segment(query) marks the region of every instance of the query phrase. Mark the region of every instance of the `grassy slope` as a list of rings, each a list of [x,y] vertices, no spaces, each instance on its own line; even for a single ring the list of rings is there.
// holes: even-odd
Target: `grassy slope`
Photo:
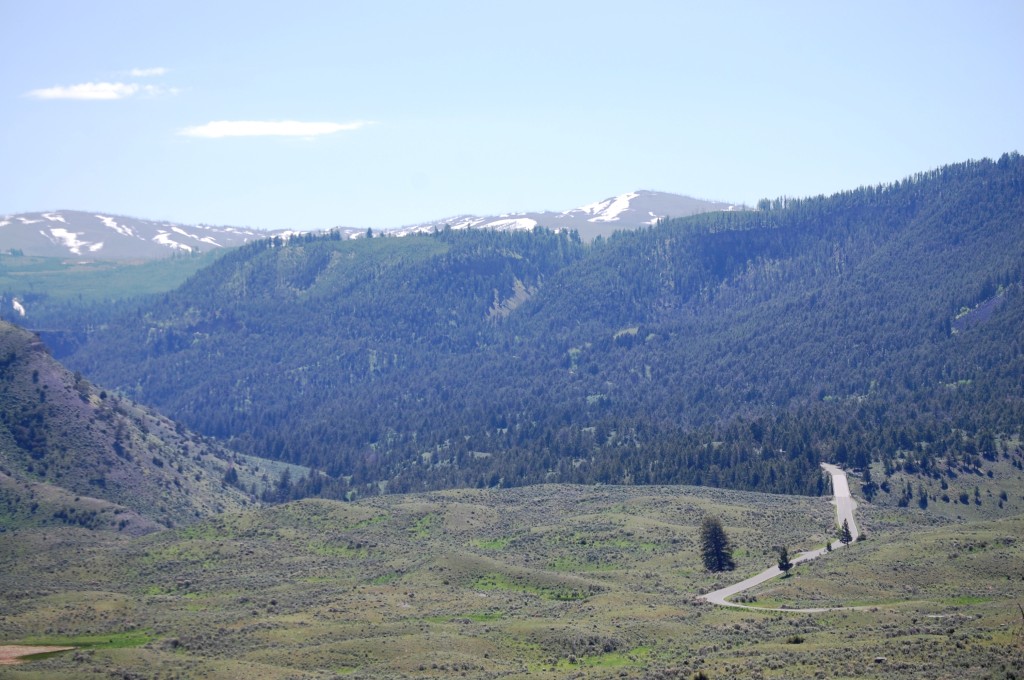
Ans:
[[[27,520],[38,524],[43,510],[33,507],[29,485],[40,483],[68,490],[63,496],[39,489],[40,494],[63,498],[78,496],[102,499],[164,525],[189,523],[209,514],[244,507],[253,500],[240,490],[222,484],[232,454],[183,430],[165,418],[88,383],[53,360],[34,335],[0,321],[0,470],[8,479],[0,508],[0,527],[15,526]],[[109,524],[108,518],[88,515],[115,510],[76,506],[74,501],[50,512],[50,518],[63,511],[65,522],[100,528]],[[133,531],[139,528],[131,513],[118,517],[118,524],[127,519]],[[240,465],[247,470],[254,466],[251,461]]]
[[[55,299],[94,301],[110,300],[168,291],[178,287],[190,276],[219,257],[223,252],[212,251],[203,255],[188,257],[171,257],[155,261],[135,262],[113,261],[77,261],[58,258],[0,255],[0,290],[22,299],[28,296],[45,296]]]
[[[25,529],[0,535],[0,641],[53,641],[137,632],[138,647],[95,648],[57,656],[9,671],[10,677],[77,677],[92,670],[169,676],[175,673],[216,677],[453,677],[620,677],[690,677],[700,669],[712,677],[947,677],[958,665],[970,676],[1002,677],[1000,665],[1021,661],[1012,635],[1020,623],[1014,602],[1023,597],[1024,518],[951,524],[911,509],[864,507],[869,540],[797,569],[794,577],[765,586],[762,602],[876,604],[870,610],[812,615],[726,610],[695,600],[695,595],[770,565],[777,543],[798,549],[821,544],[831,529],[832,507],[823,499],[773,496],[689,487],[581,487],[554,485],[507,490],[459,491],[376,498],[350,504],[310,500],[238,515],[220,515],[187,528],[132,539],[110,532]],[[736,545],[737,572],[715,578],[698,567],[697,527],[704,513],[718,514]],[[836,585],[841,575],[853,585]]]

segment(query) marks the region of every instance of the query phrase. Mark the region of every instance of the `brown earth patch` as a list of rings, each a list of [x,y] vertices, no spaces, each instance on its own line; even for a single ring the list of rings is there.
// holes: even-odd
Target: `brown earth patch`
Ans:
[[[11,665],[22,663],[22,657],[50,652],[55,652],[76,649],[72,646],[36,646],[14,645],[0,645],[0,665]]]

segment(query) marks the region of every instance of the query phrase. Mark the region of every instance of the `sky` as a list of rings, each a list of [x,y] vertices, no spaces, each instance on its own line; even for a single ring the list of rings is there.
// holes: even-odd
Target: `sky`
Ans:
[[[462,214],[492,215],[522,211],[565,210],[634,190],[649,189],[752,205],[762,198],[824,194],[892,181],[946,164],[1024,150],[1024,2],[992,0],[969,2],[731,2],[558,0],[501,2],[326,1],[0,0],[3,52],[0,58],[0,214],[69,208],[182,223],[318,230],[338,226],[384,229]]]

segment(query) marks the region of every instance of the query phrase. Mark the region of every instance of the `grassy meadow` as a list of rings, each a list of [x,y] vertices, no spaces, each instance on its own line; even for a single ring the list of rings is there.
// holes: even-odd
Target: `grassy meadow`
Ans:
[[[81,648],[4,669],[4,678],[130,677],[317,678],[579,678],[690,678],[701,672],[710,678],[1021,677],[1021,615],[1015,603],[1024,600],[1024,518],[980,519],[965,525],[909,509],[861,506],[867,538],[741,597],[757,607],[856,606],[863,608],[810,614],[720,608],[696,599],[699,594],[758,572],[773,563],[775,546],[785,544],[792,551],[820,546],[833,531],[833,508],[826,499],[778,496],[692,487],[543,486],[505,490],[466,490],[374,498],[354,503],[309,500],[237,514],[224,514],[188,527],[136,537],[70,527],[44,530],[30,527],[0,533],[0,643],[75,644]],[[696,540],[700,521],[707,512],[720,517],[735,546],[737,571],[713,576],[702,569]]]
[[[211,251],[205,254],[190,256],[179,255],[158,260],[128,261],[82,260],[0,254],[0,290],[23,300],[27,298],[26,307],[31,306],[33,299],[44,298],[92,302],[131,297],[146,294],[166,292],[179,286],[190,276],[219,257],[223,251]]]

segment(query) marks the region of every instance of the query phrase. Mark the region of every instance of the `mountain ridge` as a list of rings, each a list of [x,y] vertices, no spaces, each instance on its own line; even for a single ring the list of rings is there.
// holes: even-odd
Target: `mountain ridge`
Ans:
[[[282,229],[266,231],[242,227],[180,224],[173,222],[74,210],[11,214],[0,218],[0,251],[39,257],[59,257],[77,259],[143,260],[203,253],[213,250],[234,248],[256,240],[271,238],[286,239],[307,233],[338,233],[344,238],[361,238],[369,232],[364,228],[341,227],[320,231]],[[607,236],[617,229],[633,229],[654,224],[657,220],[716,210],[735,210],[743,208],[729,203],[702,200],[676,194],[641,190],[609,198],[570,210],[515,213],[493,216],[462,215],[395,228],[369,231],[376,234],[401,237],[416,233],[430,233],[444,228],[517,230],[541,227],[577,230],[585,241],[600,235]]]
[[[188,226],[168,221],[157,221],[117,215],[71,210],[22,213],[0,217],[0,250],[34,256],[124,260],[129,259],[153,259],[179,254],[196,254],[215,249],[236,247],[253,240],[292,234],[285,230],[267,232],[246,228],[199,225]]]
[[[599,236],[606,237],[621,229],[634,229],[653,225],[663,219],[688,216],[705,212],[742,210],[747,208],[740,205],[717,201],[709,201],[672,193],[647,190],[638,190],[597,201],[571,210],[509,213],[493,216],[459,215],[384,231],[387,235],[404,236],[415,233],[427,233],[446,228],[457,229],[485,228],[515,230],[529,230],[535,227],[576,230],[584,241],[590,241]]]
[[[78,374],[72,374],[52,358],[37,336],[0,320],[0,466],[2,494],[30,521],[49,520],[95,528],[112,528],[143,533],[166,526],[188,524],[201,517],[242,508],[255,501],[250,494],[223,482],[234,465],[232,453],[187,431],[171,421],[112,392],[97,388]],[[42,518],[25,499],[49,500],[50,515]]]
[[[1014,379],[1024,359],[1015,331],[1024,312],[1024,190],[1024,160],[1016,156],[958,164],[877,187],[865,187],[827,197],[768,202],[758,210],[707,213],[585,244],[573,232],[449,230],[397,239],[344,239],[338,234],[253,243],[223,256],[175,292],[149,302],[80,312],[86,340],[66,357],[72,365],[248,452],[319,467],[360,493],[468,485],[493,486],[541,482],[686,483],[791,493],[820,493],[820,459],[861,467],[875,459],[889,465],[970,467],[980,451],[996,452],[995,441],[1018,436],[1024,406]],[[983,311],[953,325],[962,309]]]

